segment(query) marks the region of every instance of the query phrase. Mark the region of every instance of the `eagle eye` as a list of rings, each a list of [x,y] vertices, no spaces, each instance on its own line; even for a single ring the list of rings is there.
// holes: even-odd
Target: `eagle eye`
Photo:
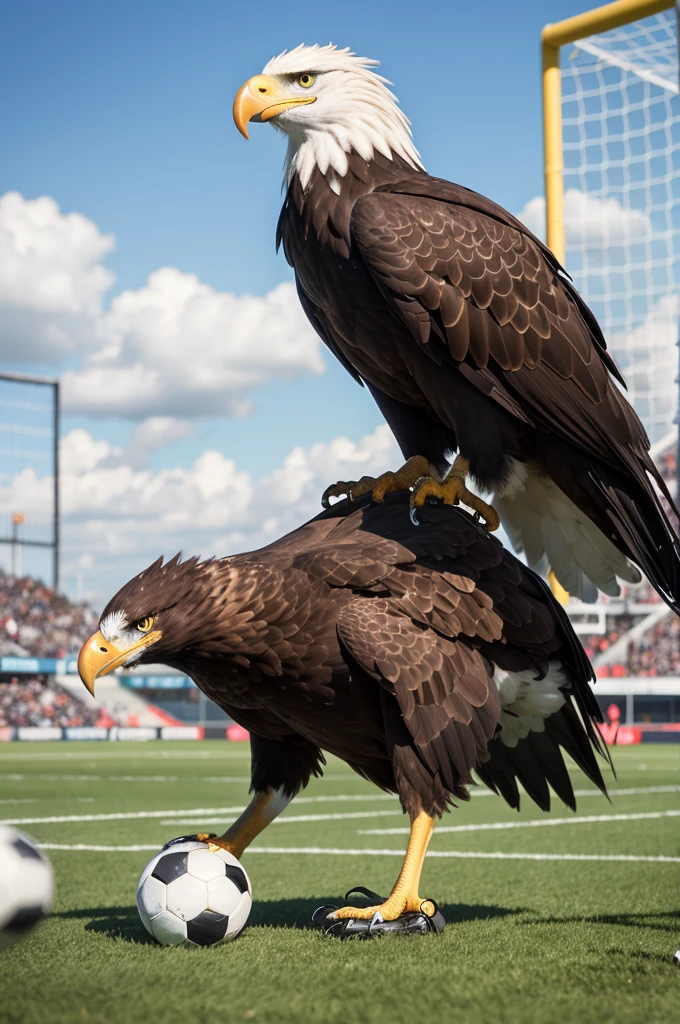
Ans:
[[[140,632],[144,633],[148,633],[152,629],[154,622],[154,616],[145,616],[136,622],[135,626]]]
[[[301,87],[306,88],[310,88],[314,84],[315,80],[315,76],[309,73],[303,73],[298,77],[297,82]]]

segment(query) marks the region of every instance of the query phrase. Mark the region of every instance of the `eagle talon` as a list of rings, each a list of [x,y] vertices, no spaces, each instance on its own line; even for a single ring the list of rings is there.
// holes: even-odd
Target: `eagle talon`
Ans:
[[[233,855],[236,855],[233,845],[226,840],[223,836],[219,837],[212,833],[198,833],[196,836],[197,841],[206,843],[209,849],[215,850],[218,849],[222,849]]]
[[[432,501],[437,501],[454,506],[462,503],[472,510],[474,517],[484,524],[489,533],[497,530],[500,524],[499,516],[494,508],[468,489],[465,482],[469,467],[469,462],[458,455],[451,470],[441,483],[430,476],[424,476],[415,483],[410,501],[411,521],[418,526],[417,517],[414,521],[413,510]]]
[[[425,476],[429,477],[431,470],[428,460],[422,456],[413,456],[396,472],[387,471],[377,477],[365,476],[356,481],[341,481],[327,488],[322,495],[321,502],[324,509],[328,509],[330,505],[329,498],[346,496],[351,502],[370,492],[373,501],[378,503],[382,502],[388,494],[409,489]]]
[[[326,488],[321,497],[321,504],[324,510],[331,508],[330,498],[333,497],[341,498],[346,495],[352,501],[351,492],[351,482],[346,482],[340,481]]]
[[[406,893],[394,893],[385,899],[368,890],[359,887],[346,894],[346,899],[357,892],[367,895],[369,899],[378,899],[378,904],[365,907],[344,906],[333,910],[328,915],[329,919],[336,921],[345,919],[374,921],[378,919],[382,922],[394,921],[408,914],[421,913],[430,918],[436,911],[436,904],[430,899],[421,900],[417,895],[412,896]]]
[[[340,499],[346,497],[351,503],[359,497],[372,490],[377,481],[374,477],[365,476],[356,481],[339,481],[335,484],[328,487],[323,493],[321,500],[321,504],[324,509],[330,509],[330,497],[336,497]]]

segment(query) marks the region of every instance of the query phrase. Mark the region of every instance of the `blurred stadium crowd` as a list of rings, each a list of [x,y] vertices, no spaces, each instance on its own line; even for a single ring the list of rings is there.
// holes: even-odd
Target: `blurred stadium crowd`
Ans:
[[[75,604],[31,577],[13,577],[0,570],[0,656],[47,658],[62,658],[77,651],[96,626],[97,616],[86,604]],[[0,682],[0,726],[83,726],[116,724],[113,718],[105,711],[79,700],[63,688],[41,676],[7,676],[5,682]]]
[[[52,726],[69,727],[102,725],[108,727],[116,723],[108,712],[80,701],[54,682],[48,684],[44,677],[25,678],[13,677],[9,683],[0,683],[0,726],[10,726],[19,727],[34,726],[47,727]]]
[[[606,632],[579,637],[587,654],[594,664],[598,678],[615,677],[657,677],[680,676],[680,619],[670,611],[661,620],[655,623],[639,637],[629,639],[616,658],[607,658],[606,663],[598,664],[599,659],[604,655],[635,626],[643,621],[645,616],[641,614],[634,615],[626,612],[618,615],[607,615]],[[649,605],[650,613],[661,605],[661,600],[647,583],[635,588],[624,588],[624,597],[638,605]]]
[[[677,617],[667,616],[639,641],[628,645],[626,664],[627,675],[652,677],[657,676],[680,676],[680,621]]]
[[[64,595],[56,593],[39,581],[28,577],[11,577],[0,570],[0,656],[5,655],[51,658],[60,658],[77,651],[96,626],[98,616],[85,604],[74,604]]]

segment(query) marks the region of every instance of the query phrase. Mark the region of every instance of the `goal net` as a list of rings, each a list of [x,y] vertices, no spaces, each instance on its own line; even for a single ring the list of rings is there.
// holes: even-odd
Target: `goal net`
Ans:
[[[628,382],[629,396],[654,443],[672,434],[678,407],[678,337],[680,264],[680,101],[678,85],[678,47],[676,9],[672,7],[658,14],[566,45],[562,50],[562,137],[564,161],[564,223],[566,238],[566,267],[603,328],[607,343]]]
[[[55,384],[44,379],[0,372],[0,570],[11,575],[30,575],[41,579],[49,585],[54,583],[57,566],[58,514],[55,483],[58,410],[55,405],[57,397]]]

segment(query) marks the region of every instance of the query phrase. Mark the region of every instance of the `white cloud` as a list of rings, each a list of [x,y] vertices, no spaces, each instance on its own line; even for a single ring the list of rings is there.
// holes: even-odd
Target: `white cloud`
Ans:
[[[643,322],[631,331],[611,335],[608,339],[608,346],[624,375],[628,388],[627,397],[641,417],[652,443],[659,440],[672,430],[677,412],[678,390],[677,384],[678,342],[678,324],[680,313],[680,298],[676,295],[666,295],[651,309]]]
[[[650,234],[651,226],[648,216],[642,211],[626,208],[614,196],[606,199],[572,188],[566,190],[564,202],[565,229],[567,244],[580,245],[590,248],[619,244],[629,240],[639,240]],[[526,203],[518,217],[538,238],[545,239],[545,200],[543,196],[535,196]]]
[[[322,373],[324,369],[320,343],[304,315],[292,283],[282,283],[263,297],[217,292],[194,276],[169,267],[152,273],[143,289],[125,292],[114,298],[102,325],[108,342],[79,369],[63,376],[65,405],[70,411],[98,416],[116,415],[131,418],[175,413],[181,416],[242,415],[247,412],[249,391],[273,378],[284,379],[304,373]]]
[[[63,404],[65,412],[141,420],[161,416],[243,416],[249,411],[250,391],[270,380],[324,372],[321,344],[302,311],[292,282],[282,283],[263,297],[216,291],[193,275],[168,266],[152,273],[142,288],[122,292],[104,306],[104,297],[115,277],[102,263],[115,244],[111,235],[103,235],[92,221],[77,213],[64,214],[50,196],[29,201],[15,191],[0,196],[0,319],[0,357],[58,364],[75,353],[85,361],[63,375]]]
[[[256,483],[248,473],[217,451],[204,451],[191,466],[158,470],[138,469],[122,461],[123,452],[105,441],[97,441],[84,429],[70,431],[61,441],[63,540],[63,577],[67,587],[79,572],[86,571],[86,587],[100,606],[129,578],[162,553],[169,556],[181,549],[187,554],[223,555],[267,544],[318,513],[323,489],[335,479],[351,479],[397,467],[402,460],[388,427],[383,424],[357,442],[342,437],[306,448],[295,447],[274,471]],[[22,508],[28,525],[41,521],[51,501],[51,477],[39,477],[32,467],[21,472],[0,493],[0,512]],[[94,563],[87,567],[88,555]]]
[[[171,416],[153,416],[136,425],[131,432],[127,443],[120,457],[120,461],[127,464],[136,469],[144,468],[147,464],[149,456],[153,453],[176,442],[192,435],[194,431],[192,424],[185,420]]]
[[[94,223],[79,213],[62,214],[55,200],[46,196],[29,201],[15,191],[0,196],[0,313],[2,320],[0,335],[0,357],[33,361],[42,360],[54,362],[96,338],[101,318],[103,296],[113,283],[114,275],[101,263],[114,247],[113,236],[102,234]]]

